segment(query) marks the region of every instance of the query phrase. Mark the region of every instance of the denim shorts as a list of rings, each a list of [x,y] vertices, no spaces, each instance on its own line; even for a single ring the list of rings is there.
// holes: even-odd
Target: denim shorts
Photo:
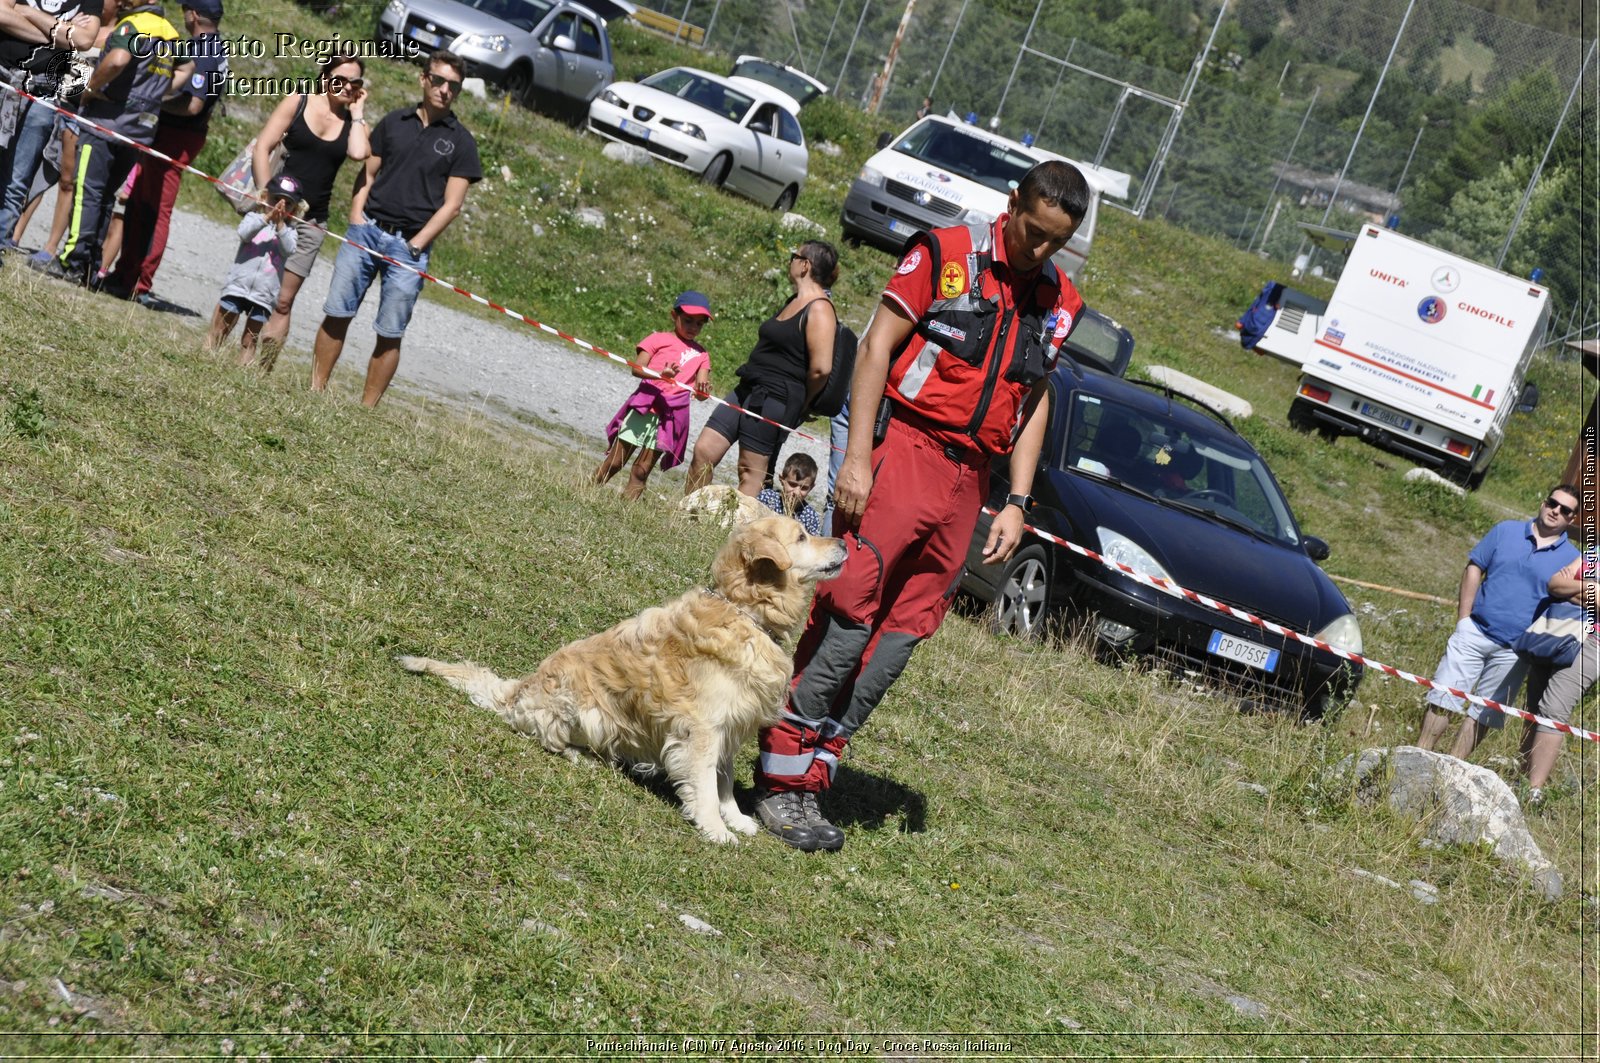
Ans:
[[[403,337],[424,281],[419,273],[377,258],[353,244],[358,244],[425,271],[430,255],[425,251],[419,258],[413,258],[403,237],[383,231],[370,223],[349,226],[346,242],[340,245],[324,310],[325,315],[336,318],[353,318],[373,281],[380,278],[380,300],[373,331],[381,337],[395,339]]]
[[[239,296],[224,295],[219,300],[219,306],[227,313],[240,315],[252,321],[265,322],[271,315],[271,308]]]

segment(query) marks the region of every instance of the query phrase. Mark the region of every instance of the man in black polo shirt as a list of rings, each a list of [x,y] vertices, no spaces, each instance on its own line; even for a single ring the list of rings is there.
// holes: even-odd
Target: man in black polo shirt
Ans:
[[[422,100],[419,105],[390,111],[370,134],[371,151],[351,202],[348,242],[341,246],[313,351],[312,390],[323,391],[340,355],[349,325],[373,280],[381,277],[379,306],[374,327],[376,338],[361,402],[370,408],[380,401],[398,366],[401,342],[424,281],[417,271],[427,269],[431,244],[461,212],[469,186],[483,177],[475,140],[450,109],[465,77],[465,61],[446,50],[432,54],[421,78]],[[376,257],[363,247],[415,267],[407,269]]]

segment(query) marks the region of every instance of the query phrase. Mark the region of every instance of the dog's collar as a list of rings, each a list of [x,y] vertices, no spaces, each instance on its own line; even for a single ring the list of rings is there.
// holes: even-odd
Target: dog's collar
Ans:
[[[776,644],[782,645],[777,637],[757,615],[745,607],[733,602],[720,592],[712,588],[704,587],[700,589],[703,594],[723,601],[745,617]]]

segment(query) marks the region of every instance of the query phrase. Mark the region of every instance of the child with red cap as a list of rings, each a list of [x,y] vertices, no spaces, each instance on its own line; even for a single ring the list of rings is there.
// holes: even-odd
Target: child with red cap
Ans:
[[[655,332],[639,342],[633,375],[641,381],[606,427],[609,450],[592,477],[594,484],[606,484],[637,452],[623,496],[634,501],[642,496],[647,479],[659,460],[662,469],[669,469],[683,461],[690,426],[689,405],[691,396],[704,401],[710,388],[710,364],[708,352],[696,339],[712,315],[707,297],[698,291],[684,291],[672,306],[673,332]]]

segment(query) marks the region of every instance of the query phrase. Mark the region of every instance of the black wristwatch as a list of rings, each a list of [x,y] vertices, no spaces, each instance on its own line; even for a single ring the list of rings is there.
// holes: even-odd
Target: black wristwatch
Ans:
[[[1010,505],[1015,506],[1025,513],[1027,512],[1031,499],[1030,495],[1013,493],[1006,496],[1006,505]]]
[[[407,249],[414,259],[419,259],[425,250],[411,243],[407,243]]]

